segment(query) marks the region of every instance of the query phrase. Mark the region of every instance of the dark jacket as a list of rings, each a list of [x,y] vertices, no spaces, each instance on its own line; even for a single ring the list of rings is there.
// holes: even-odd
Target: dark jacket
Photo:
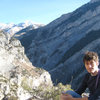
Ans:
[[[98,78],[97,86],[96,84],[97,78],[99,75],[100,76],[100,74],[98,73],[99,74],[95,76],[92,76],[88,73],[87,73],[84,78],[81,85],[79,87],[76,91],[77,93],[81,95],[84,91],[85,93],[86,88],[88,88],[90,92],[90,96],[89,94],[88,100],[100,100],[100,77]]]

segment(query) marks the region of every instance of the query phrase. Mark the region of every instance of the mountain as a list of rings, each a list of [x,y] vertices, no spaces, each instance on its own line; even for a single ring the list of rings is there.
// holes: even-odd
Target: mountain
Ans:
[[[90,2],[84,5],[72,12],[67,14],[65,14],[58,18],[53,21],[47,25],[34,30],[26,31],[26,34],[31,33],[31,34],[20,39],[19,39],[24,47],[25,47],[25,51],[28,57],[34,66],[40,67],[45,69],[46,70],[51,74],[52,80],[55,84],[61,82],[64,84],[68,83],[72,84],[73,88],[76,88],[79,84],[80,83],[79,80],[81,80],[83,75],[87,72],[86,71],[84,67],[83,61],[82,59],[85,52],[88,51],[88,50],[97,52],[100,56],[100,26],[100,0],[91,0]]]
[[[99,1],[100,0],[91,0],[91,4],[92,3]]]
[[[36,100],[40,100],[39,97],[43,96],[38,93],[42,92],[38,90],[40,90],[40,87],[43,88],[47,86],[48,87],[52,88],[53,85],[51,79],[50,74],[46,71],[42,69],[34,67],[31,63],[27,57],[24,53],[24,48],[21,44],[20,41],[14,38],[13,37],[9,39],[9,38],[6,32],[0,31],[0,100],[29,100],[29,98],[33,98],[33,97],[37,98],[38,96],[38,99],[33,99]],[[43,94],[44,96],[44,93]]]
[[[25,33],[23,33],[19,34],[21,33],[18,34],[19,31],[23,29],[32,30],[32,29],[36,29],[36,28],[44,26],[43,24],[40,24],[29,21],[25,21],[25,22],[17,24],[9,23],[8,24],[0,23],[0,29],[10,34],[12,38],[13,34],[14,35],[17,37],[24,34]],[[16,35],[16,33],[17,33],[17,34]]]

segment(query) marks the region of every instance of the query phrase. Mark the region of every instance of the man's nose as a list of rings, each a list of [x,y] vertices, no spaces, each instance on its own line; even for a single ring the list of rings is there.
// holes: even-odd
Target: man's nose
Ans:
[[[89,68],[92,68],[92,65],[89,65]]]

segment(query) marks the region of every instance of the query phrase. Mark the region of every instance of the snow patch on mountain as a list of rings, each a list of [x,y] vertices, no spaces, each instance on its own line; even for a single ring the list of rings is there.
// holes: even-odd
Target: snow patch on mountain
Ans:
[[[33,28],[31,29],[35,29],[45,25],[41,24],[35,23],[31,21],[25,21],[25,22],[17,24],[11,23],[6,23],[8,24],[2,23],[0,23],[0,29],[5,31],[6,32],[7,32],[12,36],[17,32],[21,30],[30,26]]]

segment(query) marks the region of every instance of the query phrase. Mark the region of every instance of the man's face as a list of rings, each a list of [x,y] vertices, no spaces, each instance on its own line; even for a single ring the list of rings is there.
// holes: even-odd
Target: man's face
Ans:
[[[92,74],[96,72],[98,69],[99,62],[97,61],[91,60],[89,61],[85,61],[85,66],[88,72]]]

